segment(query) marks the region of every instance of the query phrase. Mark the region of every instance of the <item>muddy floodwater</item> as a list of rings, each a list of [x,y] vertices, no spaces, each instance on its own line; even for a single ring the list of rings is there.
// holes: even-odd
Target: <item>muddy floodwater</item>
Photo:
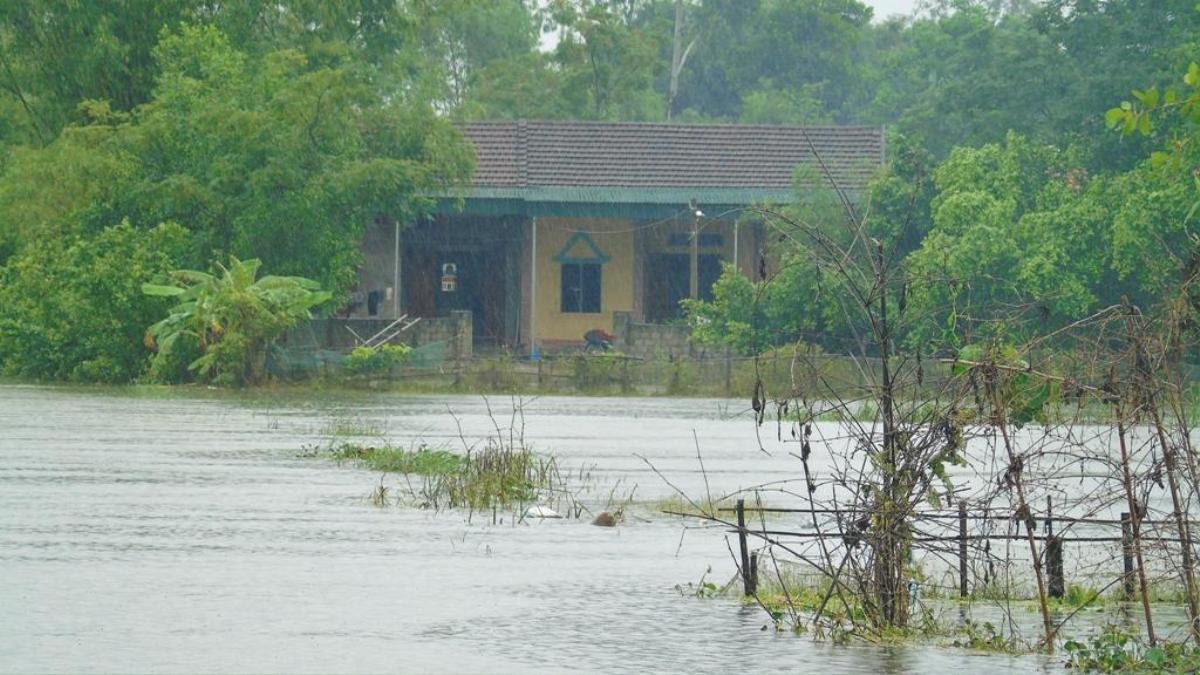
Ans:
[[[577,519],[518,524],[399,507],[377,508],[367,499],[379,475],[302,452],[339,429],[366,431],[402,444],[454,445],[489,433],[493,426],[481,397],[303,394],[251,396],[205,391],[95,390],[2,386],[0,390],[0,671],[146,672],[343,671],[394,672],[891,672],[1006,671],[1058,666],[1039,657],[981,655],[933,647],[836,646],[766,629],[764,613],[729,599],[697,599],[675,589],[704,575],[723,584],[735,570],[719,530],[684,530],[680,520],[648,512],[618,528],[599,528]],[[586,471],[598,494],[633,492],[638,500],[662,499],[672,492],[639,455],[680,486],[699,495],[706,487],[695,456],[698,438],[713,492],[796,477],[797,463],[784,452],[762,453],[743,403],[712,400],[545,398],[525,402],[524,433],[536,450],[555,454],[566,468]],[[508,397],[493,397],[490,404],[506,426],[513,410]]]

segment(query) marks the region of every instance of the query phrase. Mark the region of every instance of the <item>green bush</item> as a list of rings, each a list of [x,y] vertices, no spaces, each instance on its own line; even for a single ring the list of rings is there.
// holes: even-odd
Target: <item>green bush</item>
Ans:
[[[468,460],[464,457],[445,450],[435,450],[423,445],[415,450],[406,450],[402,448],[366,446],[350,443],[345,443],[334,450],[333,457],[339,461],[354,461],[359,463],[373,471],[425,475],[448,475],[460,470]]]
[[[94,236],[33,241],[0,268],[0,373],[21,377],[88,382],[124,383],[139,378],[147,368],[149,354],[143,346],[143,328],[164,313],[168,302],[142,294],[141,284],[172,268],[187,236],[182,228],[169,223],[144,231],[123,223],[104,229]]]
[[[682,395],[695,392],[700,380],[700,366],[684,358],[674,358],[669,361],[669,378],[666,390],[668,395]]]
[[[783,254],[779,264],[780,272],[768,281],[754,282],[744,276],[731,264],[723,264],[721,275],[712,287],[712,300],[686,299],[681,302],[695,341],[701,344],[729,346],[745,355],[752,355],[778,345],[795,341],[806,331],[832,323],[821,315],[832,308],[822,306],[816,280],[819,275],[801,251]]]
[[[389,374],[397,367],[402,365],[410,359],[412,354],[412,348],[407,345],[386,345],[376,348],[361,346],[354,348],[344,361],[343,365],[347,372],[358,375],[376,375]]]

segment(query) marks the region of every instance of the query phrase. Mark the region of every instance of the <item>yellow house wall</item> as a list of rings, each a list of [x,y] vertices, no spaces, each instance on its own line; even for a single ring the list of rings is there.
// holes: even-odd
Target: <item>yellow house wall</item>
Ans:
[[[584,333],[594,328],[613,331],[613,311],[632,311],[634,304],[634,237],[632,221],[588,218],[543,218],[537,220],[537,285],[534,335],[538,341],[582,341]],[[596,246],[610,258],[601,268],[601,311],[597,313],[561,313],[561,264],[552,260],[576,232],[585,230]]]

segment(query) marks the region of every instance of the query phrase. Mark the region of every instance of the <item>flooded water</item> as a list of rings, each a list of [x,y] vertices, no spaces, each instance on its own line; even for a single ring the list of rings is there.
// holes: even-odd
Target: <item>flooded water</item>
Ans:
[[[726,599],[696,599],[674,589],[705,574],[722,583],[735,572],[719,530],[684,530],[680,520],[648,513],[619,528],[598,528],[578,519],[495,525],[458,514],[372,506],[367,497],[379,476],[299,452],[303,445],[321,442],[338,425],[372,426],[395,443],[451,444],[487,434],[492,425],[481,398],[313,394],[277,397],[268,402],[203,391],[85,390],[0,386],[0,671],[146,672],[343,671],[392,672],[761,672],[769,670],[844,672],[991,672],[1056,666],[1038,657],[986,656],[936,648],[840,647],[766,629],[763,612]],[[795,477],[796,463],[783,452],[764,453],[738,403],[707,400],[550,398],[525,402],[525,438],[572,468],[589,467],[597,487],[652,500],[672,493],[640,456],[685,490],[701,495],[706,485],[695,455],[697,438],[712,493]],[[491,400],[505,425],[512,410],[508,399]]]

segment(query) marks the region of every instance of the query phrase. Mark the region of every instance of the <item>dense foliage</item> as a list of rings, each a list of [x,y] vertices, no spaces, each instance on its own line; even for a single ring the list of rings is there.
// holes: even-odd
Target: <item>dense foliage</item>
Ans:
[[[317,3],[132,3],[62,7],[55,3],[6,4],[0,11],[0,100],[6,136],[0,162],[0,269],[8,302],[0,303],[0,359],[6,372],[35,377],[127,381],[147,372],[150,353],[137,337],[166,310],[161,299],[103,293],[104,275],[119,277],[125,288],[136,288],[168,269],[209,268],[231,256],[260,259],[270,274],[304,276],[340,295],[353,283],[363,229],[380,218],[407,222],[430,205],[428,195],[457,185],[470,173],[470,152],[451,124],[435,112],[434,75],[413,18],[396,7],[365,5],[357,10]],[[83,333],[78,314],[103,317],[114,325]],[[161,223],[170,223],[172,246],[159,243]],[[119,243],[124,248],[106,260],[98,257]],[[137,264],[121,266],[122,254]],[[69,294],[75,284],[89,292]]]
[[[186,231],[171,222],[142,232],[123,222],[87,238],[77,237],[30,242],[24,253],[0,269],[0,369],[7,374],[33,378],[110,382],[126,382],[142,373],[148,353],[141,341],[145,327],[160,319],[169,303],[142,295],[142,281],[171,269],[173,257],[186,243]]]
[[[5,372],[31,377],[126,381],[145,375],[151,354],[128,341],[165,312],[162,299],[101,289],[135,288],[169,269],[210,269],[233,256],[259,259],[270,274],[310,277],[339,298],[352,284],[363,229],[376,220],[407,222],[431,205],[424,196],[459,185],[471,172],[470,152],[454,129],[454,120],[521,117],[707,122],[887,124],[890,165],[864,201],[871,233],[904,259],[905,302],[928,317],[900,339],[958,341],[1022,327],[992,321],[1017,306],[1037,325],[1061,324],[1126,297],[1139,301],[1157,298],[1196,266],[1196,78],[1188,64],[1200,60],[1200,15],[1193,0],[933,0],[911,17],[878,17],[860,0],[477,0],[335,3],[267,0],[61,3],[32,0],[0,4],[0,362]],[[713,303],[688,306],[700,337],[754,351],[798,337],[836,351],[862,329],[846,319],[828,279],[806,263],[805,251],[785,232],[772,240],[771,272],[763,279],[722,278]],[[822,218],[828,211],[803,201],[791,214]],[[104,270],[106,254],[135,264]],[[84,330],[80,313],[108,327]]]

